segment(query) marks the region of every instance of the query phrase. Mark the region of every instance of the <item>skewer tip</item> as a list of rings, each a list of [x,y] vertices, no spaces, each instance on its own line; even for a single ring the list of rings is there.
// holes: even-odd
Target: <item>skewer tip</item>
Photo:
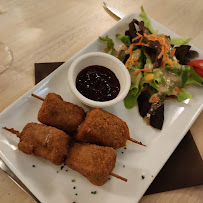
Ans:
[[[146,147],[146,145],[141,142],[138,141],[132,138],[127,139],[133,142]]]
[[[41,97],[32,93],[31,96],[32,96],[43,101],[44,101],[44,98]]]
[[[129,180],[125,178],[116,174],[111,172],[110,175],[115,177],[126,182]]]

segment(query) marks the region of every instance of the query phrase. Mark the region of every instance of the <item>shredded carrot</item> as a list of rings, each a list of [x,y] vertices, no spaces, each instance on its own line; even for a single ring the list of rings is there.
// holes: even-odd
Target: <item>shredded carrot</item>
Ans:
[[[141,43],[143,39],[143,37],[141,37],[138,43]]]
[[[171,57],[175,54],[176,50],[176,48],[173,48],[169,56]]]
[[[169,96],[164,99],[165,100],[169,100],[173,98],[172,96]]]
[[[136,34],[141,37],[143,36],[141,34],[137,32]]]
[[[129,46],[128,51],[128,53],[131,53],[133,48],[136,46],[142,45],[140,46],[145,46],[149,47],[149,45],[148,44],[140,43],[133,43]]]
[[[147,73],[153,72],[151,70],[147,69],[138,69],[134,74],[135,77],[139,72],[143,71],[144,72],[149,72]]]
[[[137,32],[138,39],[140,38],[139,42],[137,43],[132,43],[128,49],[128,54],[129,52],[130,56],[125,65],[128,67],[130,62],[131,62],[133,66],[137,60],[138,59],[132,59],[133,53],[133,49],[137,46],[142,45],[140,46],[145,46],[149,47],[149,45],[142,42],[145,36],[149,41],[157,41],[160,43],[161,47],[161,51],[158,56],[158,58],[159,60],[162,56],[162,68],[165,68],[166,63],[167,64],[171,66],[173,66],[173,61],[168,57],[172,57],[175,53],[176,49],[174,47],[169,55],[167,52],[167,51],[170,47],[169,41],[166,38],[164,34],[151,34],[147,35],[146,33],[143,33],[143,35]],[[135,75],[137,74],[136,72]]]
[[[125,64],[126,67],[128,67],[130,62],[133,64],[131,65],[135,65],[135,62],[139,59],[137,58],[133,59],[132,57],[129,57]]]
[[[150,103],[154,103],[159,101],[160,99],[158,96],[154,95],[153,94],[149,100]]]
[[[150,98],[149,102],[152,103],[158,102],[160,99],[157,95],[152,95]]]
[[[162,49],[159,55],[158,54],[158,59],[160,59],[164,52],[164,51],[163,47]]]
[[[149,45],[142,43],[141,44],[141,40],[139,43],[133,43],[129,46],[128,51],[128,52],[130,55],[130,56],[127,61],[126,60],[125,66],[128,67],[130,62],[132,63],[133,66],[135,63],[138,59],[138,58],[133,59],[133,50],[135,46],[140,46],[138,45],[145,46],[149,46]]]
[[[162,68],[164,68],[166,64],[170,64],[168,65],[173,66],[173,62],[172,61],[169,57],[170,56],[170,57],[174,55],[175,51],[175,50],[174,48],[169,56],[167,53],[167,50],[169,47],[170,46],[168,42],[167,41],[167,40],[163,34],[157,34],[159,35],[153,34],[147,35],[145,32],[144,35],[148,40],[153,41],[159,41],[159,42],[161,46],[161,51],[158,56],[158,58],[159,60],[162,56]]]
[[[131,50],[134,48],[134,44],[132,43],[129,47],[127,51],[130,55],[131,55],[133,51]]]
[[[167,49],[168,48],[164,47],[164,52],[162,60],[162,68],[165,68],[166,63],[166,59]]]
[[[138,45],[145,46],[149,47],[149,45],[144,43],[143,43],[135,43],[135,46],[140,46]]]
[[[178,94],[183,88],[175,87],[172,92],[172,96],[173,95],[177,96]]]

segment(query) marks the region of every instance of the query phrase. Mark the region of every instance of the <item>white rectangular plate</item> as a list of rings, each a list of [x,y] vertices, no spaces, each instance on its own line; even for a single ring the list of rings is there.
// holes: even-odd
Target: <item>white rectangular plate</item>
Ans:
[[[19,139],[14,135],[0,128],[0,156],[18,177],[33,193],[41,202],[53,203],[57,202],[64,203],[75,202],[80,203],[85,202],[110,203],[114,202],[121,203],[133,203],[138,202],[165,163],[197,117],[201,111],[203,106],[203,99],[202,88],[198,87],[189,87],[188,90],[193,94],[193,99],[180,103],[172,101],[167,101],[165,105],[165,119],[162,131],[160,131],[144,124],[142,119],[138,112],[137,107],[127,111],[122,102],[106,110],[116,115],[127,122],[132,137],[147,145],[147,148],[133,143],[127,143],[127,149],[121,149],[117,150],[118,156],[116,166],[113,172],[129,179],[127,183],[113,177],[104,185],[99,187],[91,184],[88,180],[78,173],[65,167],[60,171],[60,166],[56,166],[44,159],[33,155],[27,155],[18,150],[17,146]],[[105,43],[97,39],[65,63],[59,68],[5,110],[0,115],[0,127],[6,126],[21,131],[28,122],[37,122],[37,115],[42,102],[30,96],[32,92],[44,98],[48,92],[54,92],[61,95],[64,100],[74,103],[88,110],[88,108],[80,103],[71,93],[67,83],[67,71],[72,61],[82,54],[95,51],[103,52],[105,47]],[[103,35],[112,37],[117,47],[120,42],[115,38],[115,34],[119,33],[124,34],[133,18],[139,19],[138,14],[134,13],[125,17]],[[169,30],[153,20],[151,20],[154,28],[159,30],[160,33],[164,33],[171,36],[178,36]],[[201,51],[192,47],[200,53],[200,58],[203,58]],[[91,191],[97,191],[97,194],[91,194]],[[71,182],[74,178],[75,182]],[[76,189],[72,189],[75,185]],[[141,178],[144,174],[144,179]]]

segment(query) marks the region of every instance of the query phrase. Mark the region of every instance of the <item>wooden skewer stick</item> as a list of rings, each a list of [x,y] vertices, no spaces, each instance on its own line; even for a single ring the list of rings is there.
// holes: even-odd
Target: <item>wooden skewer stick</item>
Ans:
[[[129,180],[125,178],[116,174],[111,172],[110,175],[122,180],[126,182]]]
[[[43,101],[44,101],[44,98],[41,97],[34,94],[31,94],[32,96]]]
[[[136,140],[132,138],[129,138],[127,139],[133,142],[141,145],[146,147],[146,145],[145,145],[140,142],[139,142]]]
[[[14,134],[18,137],[20,138],[20,132],[16,130],[13,128],[2,127],[2,129],[4,129]]]
[[[138,141],[132,138],[129,138],[127,139],[133,142],[146,147],[147,146]],[[36,98],[41,100],[44,101],[44,98],[41,97],[32,93],[31,95]]]

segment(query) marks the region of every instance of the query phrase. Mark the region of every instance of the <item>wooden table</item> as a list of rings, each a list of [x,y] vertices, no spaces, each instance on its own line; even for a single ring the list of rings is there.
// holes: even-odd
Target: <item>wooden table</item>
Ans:
[[[31,88],[34,86],[34,68],[33,64],[36,62],[42,62],[65,61],[75,54],[85,46],[115,24],[117,20],[109,15],[102,7],[102,1],[88,0],[56,0],[43,1],[39,0],[23,0],[19,1],[11,0],[1,0],[0,9],[0,40],[8,45],[12,50],[14,54],[14,61],[11,67],[6,71],[0,75],[0,112],[2,111]],[[126,14],[134,12],[140,12],[141,5],[143,5],[148,15],[160,23],[182,36],[192,37],[192,43],[199,48],[203,50],[203,29],[203,18],[202,14],[203,0],[198,0],[194,1],[174,0],[167,1],[159,0],[147,1],[143,0],[106,0],[107,3]],[[141,199],[141,203],[152,202],[200,202],[203,198],[203,186],[199,186],[189,188],[146,196]],[[34,201],[26,194],[0,170],[0,202],[5,203],[9,202],[16,203],[30,203]],[[203,158],[203,136],[201,136],[203,131],[203,114],[202,112],[191,128],[191,132]]]

